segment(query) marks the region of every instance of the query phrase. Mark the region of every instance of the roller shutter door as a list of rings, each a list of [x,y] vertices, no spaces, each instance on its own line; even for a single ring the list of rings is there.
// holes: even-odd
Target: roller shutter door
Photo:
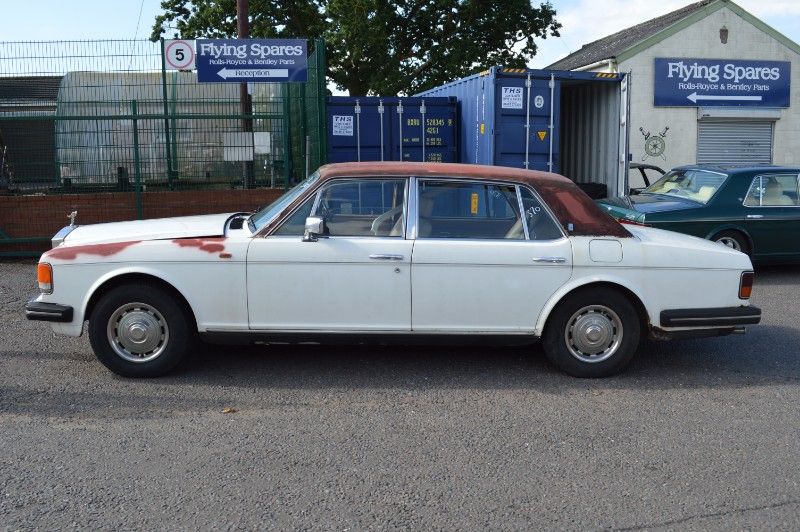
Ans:
[[[698,122],[698,141],[697,164],[728,165],[767,165],[772,164],[772,154],[773,122],[749,120],[745,121],[727,120],[703,120]]]

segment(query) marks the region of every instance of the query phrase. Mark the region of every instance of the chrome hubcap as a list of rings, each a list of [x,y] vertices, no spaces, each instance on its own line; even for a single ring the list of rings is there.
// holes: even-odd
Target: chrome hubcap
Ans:
[[[114,312],[109,320],[107,330],[109,342],[116,353],[124,359],[133,362],[146,362],[156,358],[165,350],[169,337],[169,331],[166,321],[160,313],[150,305],[142,303],[129,303],[120,307]]]
[[[607,359],[616,353],[621,343],[623,332],[622,324],[618,315],[611,309],[602,305],[591,305],[582,308],[572,315],[567,324],[565,332],[565,339],[568,350],[575,357],[583,362],[596,363]]]
[[[729,237],[722,237],[718,239],[717,238],[717,242],[738,251],[741,251],[741,247],[736,239]]]

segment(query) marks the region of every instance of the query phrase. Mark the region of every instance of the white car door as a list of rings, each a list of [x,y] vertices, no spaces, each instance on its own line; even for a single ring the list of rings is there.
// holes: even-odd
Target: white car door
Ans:
[[[252,330],[331,332],[362,331],[409,331],[411,317],[410,264],[413,241],[405,239],[404,228],[407,179],[398,178],[333,179],[303,205],[271,236],[253,239],[248,251],[247,280],[249,324]],[[310,215],[324,217],[328,235],[313,242],[302,242],[305,218]]]
[[[412,328],[414,332],[485,333],[532,333],[545,302],[571,277],[572,261],[571,243],[537,197],[528,188],[508,184],[462,180],[418,179],[416,183],[416,237],[412,260]]]

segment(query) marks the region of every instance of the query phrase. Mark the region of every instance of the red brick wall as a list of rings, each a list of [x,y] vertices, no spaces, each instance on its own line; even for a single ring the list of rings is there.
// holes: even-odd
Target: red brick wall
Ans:
[[[67,216],[72,211],[79,211],[75,222],[80,225],[136,219],[136,207],[134,192],[115,192],[111,193],[22,196],[0,196],[0,231],[13,238],[51,237],[61,228],[69,223]],[[283,189],[261,189],[247,190],[207,190],[164,192],[142,192],[143,218],[154,218],[254,210],[262,205],[270,203],[284,193]],[[39,245],[3,244],[0,238],[0,251],[43,251],[50,247],[47,243]]]

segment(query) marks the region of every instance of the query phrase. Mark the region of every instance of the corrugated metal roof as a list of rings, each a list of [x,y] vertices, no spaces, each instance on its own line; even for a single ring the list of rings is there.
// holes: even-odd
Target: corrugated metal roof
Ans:
[[[13,77],[0,77],[0,100],[29,101],[33,100],[48,101],[56,102],[58,95],[59,87],[63,76],[17,76]]]
[[[642,41],[660,32],[670,26],[715,2],[717,0],[702,0],[679,9],[662,16],[646,21],[585,45],[579,50],[548,66],[549,69],[568,70],[579,68],[600,61],[613,58]]]

